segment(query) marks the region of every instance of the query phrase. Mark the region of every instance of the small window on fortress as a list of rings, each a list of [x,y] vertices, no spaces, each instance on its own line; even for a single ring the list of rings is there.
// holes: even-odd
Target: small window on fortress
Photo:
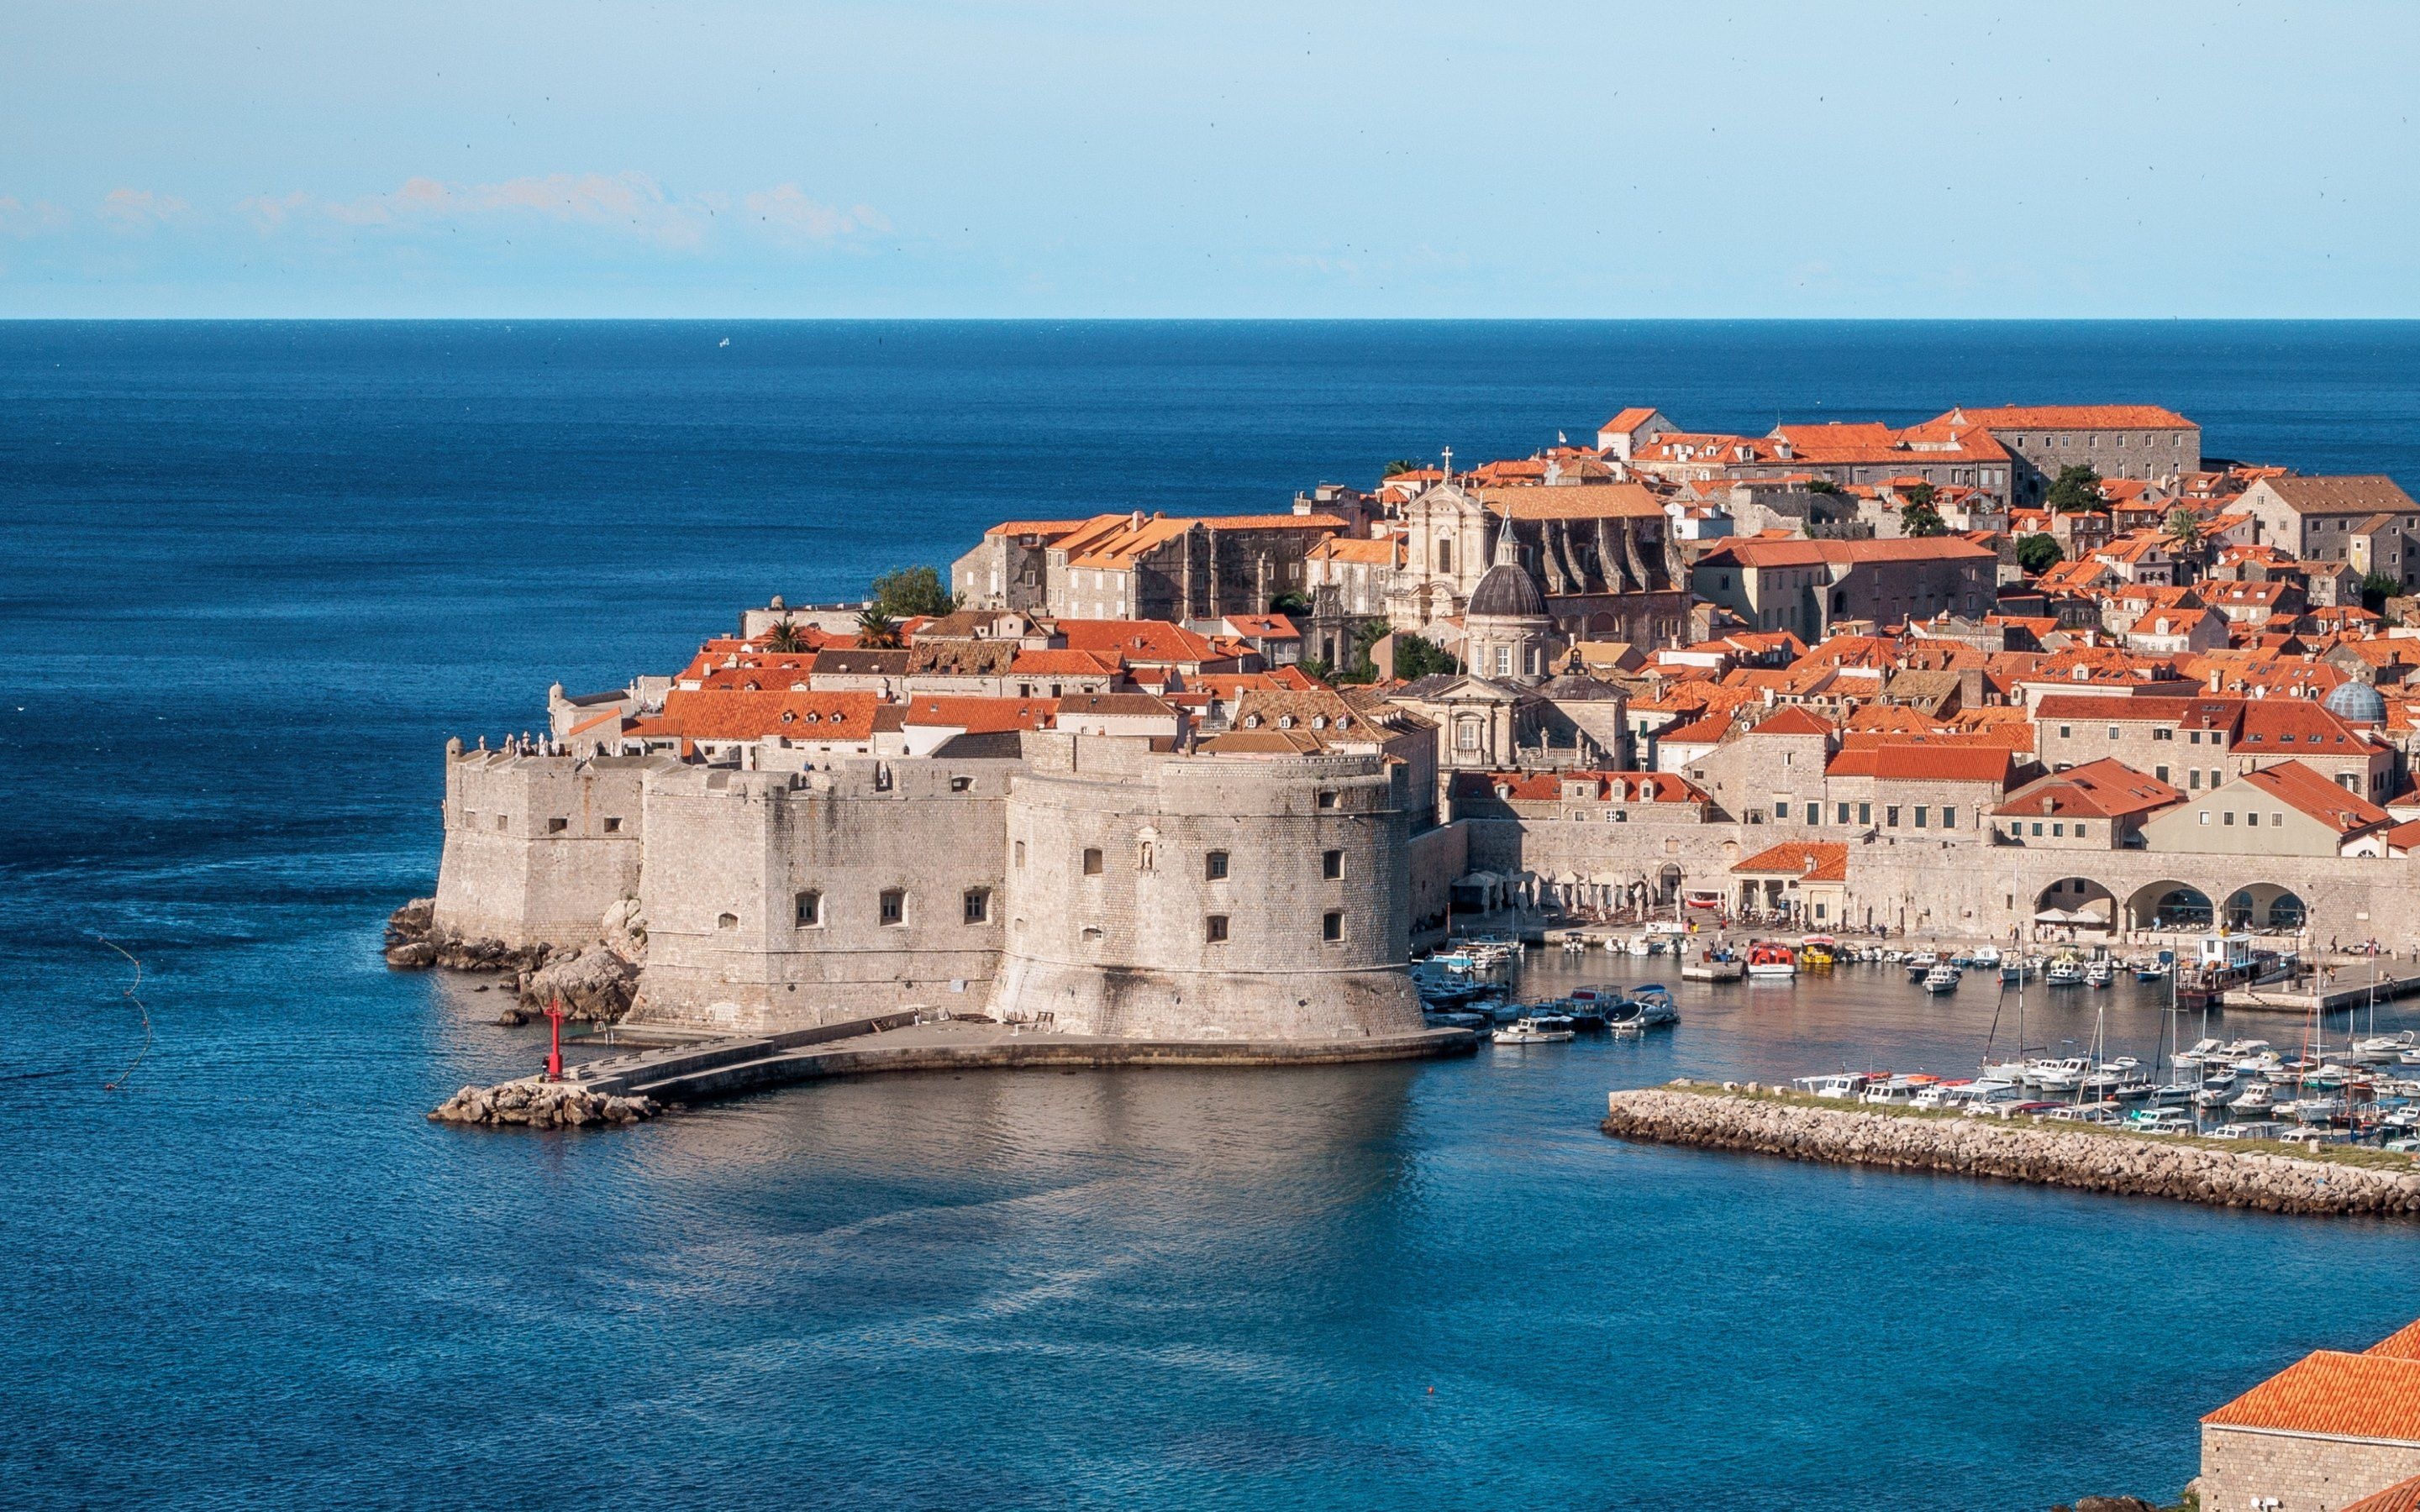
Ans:
[[[796,926],[801,928],[817,927],[821,926],[820,899],[819,892],[810,890],[798,893],[795,898],[794,918]]]
[[[1323,810],[1332,810],[1338,806],[1339,794],[1332,790],[1321,790],[1316,795],[1316,808]]]
[[[1229,917],[1224,915],[1209,915],[1205,921],[1205,939],[1207,943],[1225,943],[1229,937]]]
[[[970,925],[980,925],[988,922],[990,893],[988,889],[980,887],[968,890],[964,896],[964,923]]]
[[[621,818],[616,816],[608,816],[602,820],[602,828],[604,833],[613,834],[620,832],[622,822]]]
[[[733,931],[738,927],[739,920],[736,914],[726,912],[718,916],[717,926],[718,931]]]
[[[1211,851],[1205,856],[1204,878],[1210,881],[1225,880],[1229,875],[1229,853],[1222,851]],[[1220,925],[1223,929],[1223,918]]]
[[[972,778],[965,776],[954,776],[950,780],[950,788],[953,793],[964,793],[970,791],[972,784]]]
[[[1342,938],[1342,914],[1338,911],[1328,911],[1323,915],[1321,930],[1323,942],[1333,943],[1341,942]]]
[[[1016,867],[1022,869],[1026,863],[1026,842],[1020,840],[1014,842],[1013,849],[1013,859]]]
[[[898,926],[904,924],[905,889],[883,889],[879,896],[879,923],[884,926]]]
[[[568,819],[564,817],[551,817],[548,822],[548,833],[552,834],[558,834],[566,831],[568,826]]]
[[[502,832],[507,828],[507,816],[501,813],[495,816],[494,825],[495,831]]]
[[[1097,876],[1103,874],[1104,865],[1104,855],[1100,848],[1087,848],[1082,851],[1081,868],[1083,875]]]
[[[1343,873],[1343,852],[1331,849],[1322,853],[1322,876],[1326,879],[1340,879]]]

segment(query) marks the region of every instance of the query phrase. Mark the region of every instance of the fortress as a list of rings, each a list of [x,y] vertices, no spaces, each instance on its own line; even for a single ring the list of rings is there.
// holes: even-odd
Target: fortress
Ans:
[[[1404,763],[1377,753],[1184,754],[1147,738],[1032,731],[946,744],[927,757],[841,757],[795,772],[698,764],[670,756],[448,749],[437,929],[523,946],[593,943],[608,912],[635,900],[645,938],[632,1024],[721,1032],[781,1032],[919,1008],[1086,1035],[1160,1041],[1373,1041],[1421,1036],[1426,1028],[1408,978],[1412,781]]]

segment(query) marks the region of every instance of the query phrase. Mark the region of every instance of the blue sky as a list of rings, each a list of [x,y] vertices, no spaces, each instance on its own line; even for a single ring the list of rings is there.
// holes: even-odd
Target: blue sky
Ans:
[[[0,316],[2420,316],[2420,158],[2410,112],[2420,6],[2344,4],[1698,5],[786,5],[720,0],[96,4],[0,7]]]

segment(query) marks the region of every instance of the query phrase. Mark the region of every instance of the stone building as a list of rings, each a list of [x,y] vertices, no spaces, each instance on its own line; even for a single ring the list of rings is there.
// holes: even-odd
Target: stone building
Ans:
[[[1436,623],[1463,616],[1480,580],[1498,560],[1500,537],[1512,536],[1512,556],[1536,579],[1557,631],[1567,639],[1614,639],[1650,644],[1669,643],[1684,631],[1687,616],[1686,572],[1663,501],[1637,483],[1487,488],[1443,482],[1420,492],[1404,506],[1404,560],[1394,575],[1387,609],[1393,627],[1432,636]]]
[[[1306,556],[1319,542],[1347,531],[1346,519],[1318,512],[1198,517],[1171,517],[1137,511],[1079,521],[1016,521],[996,526],[951,568],[952,590],[971,608],[1016,609],[1067,618],[1215,622],[1231,613],[1266,613],[1279,596],[1306,590]]]
[[[1883,541],[1737,539],[1723,542],[1699,560],[1689,579],[1697,595],[1735,612],[1755,630],[1793,632],[1810,644],[1828,637],[1836,625],[1860,621],[1886,626],[1949,613],[1975,620],[1991,609],[1996,597],[1997,555],[1993,548],[1956,536]]]
[[[2198,424],[2157,405],[2055,406],[1961,407],[1946,413],[1934,424],[1980,424],[2013,460],[2013,502],[2039,503],[2064,467],[2088,465],[2102,478],[2164,480],[2201,471],[2201,439]]]
[[[2282,475],[2257,479],[2229,507],[2252,515],[2258,543],[2272,545],[2300,561],[2347,563],[2358,554],[2372,563],[2381,562],[2390,550],[2397,555],[2390,575],[2401,577],[2406,563],[2400,538],[2420,532],[2420,506],[2391,478],[2381,475],[2308,476]],[[2420,581],[2419,574],[2404,580]],[[2364,538],[2357,549],[2354,537]]]
[[[2213,1512],[2242,1508],[2293,1512],[2350,1512],[2369,1498],[2420,1478],[2420,1324],[2413,1324],[2359,1353],[2324,1350],[2315,1351],[2201,1418],[2200,1505]]]

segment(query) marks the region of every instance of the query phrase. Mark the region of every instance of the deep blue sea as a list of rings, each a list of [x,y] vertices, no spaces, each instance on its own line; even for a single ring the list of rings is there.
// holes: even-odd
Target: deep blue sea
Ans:
[[[477,1134],[420,1118],[456,1086],[531,1068],[543,1035],[502,1028],[471,978],[388,973],[376,951],[383,915],[433,885],[443,739],[537,727],[549,682],[589,690],[675,666],[746,604],[852,595],[881,567],[953,557],[999,517],[1273,509],[1319,479],[1366,484],[1390,456],[1518,455],[1643,401],[1695,427],[1764,430],[1778,417],[1915,419],[1959,403],[2148,400],[2194,415],[2211,454],[2420,480],[2420,326],[2182,324],[8,324],[0,334],[0,1504],[1452,1508],[2038,1508],[2096,1490],[2172,1495],[2195,1466],[2195,1417],[2315,1345],[2358,1347],[2420,1314],[2420,1233],[1620,1146],[1594,1132],[1606,1088],[1688,1072],[1776,1075],[1854,1063],[1971,1065],[1992,1012],[1978,990],[1934,1004],[1880,970],[1776,991],[1692,992],[1676,1035],[1406,1068],[901,1078],[795,1089],[608,1134]],[[155,1041],[120,1091],[144,1037],[108,938],[140,956]],[[2126,990],[2111,1036],[2148,1051],[2155,1018]],[[2035,1035],[2086,1035],[2089,1009],[2041,1010]]]

